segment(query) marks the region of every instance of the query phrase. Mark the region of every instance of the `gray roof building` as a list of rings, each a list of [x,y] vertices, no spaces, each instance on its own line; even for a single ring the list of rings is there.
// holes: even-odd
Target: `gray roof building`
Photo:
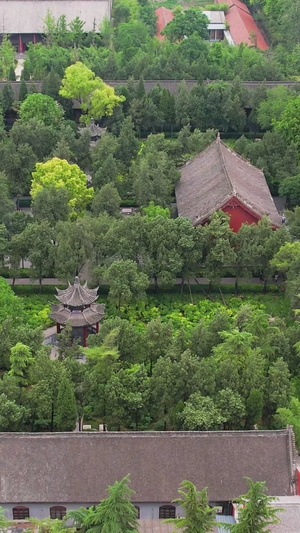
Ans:
[[[273,225],[278,228],[281,224],[281,218],[278,213],[265,178],[263,172],[229,148],[218,136],[215,141],[204,150],[189,161],[181,168],[181,178],[176,187],[176,197],[179,216],[189,218],[195,226],[205,222],[214,212],[227,206],[230,202],[235,201],[233,208],[239,206],[244,210],[245,218],[240,211],[239,218],[240,222],[247,221],[247,214],[257,221],[264,215],[268,216]]]
[[[284,430],[276,431],[165,432],[47,433],[24,434],[20,433],[0,433],[0,505],[10,504],[59,502],[63,504],[87,504],[96,503],[107,496],[107,487],[127,474],[131,475],[131,485],[135,492],[133,502],[171,502],[177,495],[179,485],[185,479],[192,481],[200,489],[207,486],[210,501],[229,501],[248,490],[244,477],[248,476],[255,481],[266,481],[269,495],[288,496],[296,494],[296,479],[294,437],[290,427]]]

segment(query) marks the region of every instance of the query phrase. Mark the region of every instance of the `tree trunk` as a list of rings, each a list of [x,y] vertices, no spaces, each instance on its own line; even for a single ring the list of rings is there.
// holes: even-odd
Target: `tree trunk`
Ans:
[[[180,291],[182,295],[184,291],[184,279],[182,276],[181,286],[181,290]]]
[[[267,277],[264,278],[263,293],[266,294],[267,290]]]
[[[190,280],[188,278],[188,285],[191,301],[191,303],[194,304],[192,293],[190,284]]]
[[[238,294],[239,292],[238,281],[238,277],[236,277],[235,284],[235,294]]]

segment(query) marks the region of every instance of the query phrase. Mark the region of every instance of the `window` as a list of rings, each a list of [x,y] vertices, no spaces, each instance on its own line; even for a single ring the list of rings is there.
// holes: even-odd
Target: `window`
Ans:
[[[29,518],[30,514],[29,513],[29,508],[27,507],[19,506],[13,508],[13,520],[23,520]]]
[[[164,519],[175,518],[175,515],[176,509],[174,506],[170,505],[164,505],[159,508],[159,517],[160,519]]]
[[[54,506],[50,508],[50,518],[53,519],[59,519],[61,520],[66,514],[66,508],[62,506]]]
[[[135,506],[135,508],[137,511],[137,518],[140,519],[140,507],[139,506]]]

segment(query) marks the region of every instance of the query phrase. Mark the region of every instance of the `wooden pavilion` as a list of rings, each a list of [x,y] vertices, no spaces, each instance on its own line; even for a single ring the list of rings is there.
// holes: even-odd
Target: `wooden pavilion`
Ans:
[[[98,296],[97,292],[99,287],[90,290],[87,286],[87,282],[82,286],[78,277],[76,275],[73,285],[69,283],[67,289],[61,290],[56,288],[57,293],[56,297],[60,304],[51,304],[51,310],[50,317],[57,323],[57,333],[61,333],[61,328],[69,324],[72,328],[72,338],[79,339],[85,348],[87,335],[99,332],[99,324],[105,314],[105,304],[99,304],[95,303]]]

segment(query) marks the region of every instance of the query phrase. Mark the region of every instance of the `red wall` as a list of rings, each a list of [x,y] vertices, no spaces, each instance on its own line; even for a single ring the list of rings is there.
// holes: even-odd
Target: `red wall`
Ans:
[[[230,215],[230,227],[234,232],[238,232],[242,224],[246,223],[250,224],[255,223],[259,220],[258,216],[253,213],[248,209],[244,207],[242,203],[238,199],[233,198],[220,209]]]

